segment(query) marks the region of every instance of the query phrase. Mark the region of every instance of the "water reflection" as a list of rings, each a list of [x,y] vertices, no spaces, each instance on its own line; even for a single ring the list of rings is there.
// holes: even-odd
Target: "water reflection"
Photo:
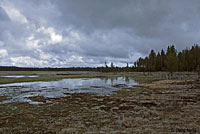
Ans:
[[[38,82],[31,82],[17,83],[0,85],[0,96],[7,96],[11,99],[1,102],[0,103],[17,102],[28,102],[34,104],[38,102],[34,102],[27,98],[27,97],[38,96],[50,97],[50,98],[66,96],[65,92],[66,93],[95,93],[99,95],[108,95],[112,94],[114,90],[119,90],[123,87],[118,87],[114,85],[117,85],[122,84],[126,87],[130,87],[137,84],[132,78],[124,77],[117,77],[113,78],[94,78],[86,79],[82,78],[70,79],[63,79],[58,81]]]

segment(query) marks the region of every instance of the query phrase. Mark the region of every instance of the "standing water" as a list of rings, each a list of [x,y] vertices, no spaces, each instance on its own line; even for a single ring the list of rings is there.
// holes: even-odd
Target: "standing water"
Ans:
[[[66,93],[94,93],[98,95],[110,95],[114,93],[113,91],[120,90],[123,88],[126,88],[131,87],[137,84],[132,78],[128,77],[117,77],[113,78],[87,78],[89,79],[84,78],[64,79],[56,81],[40,82],[30,82],[18,83],[6,84],[0,85],[0,97],[3,96],[7,96],[8,99],[4,101],[0,102],[0,103],[19,102],[28,102],[32,104],[38,104],[38,102],[35,102],[29,99],[28,97],[40,96],[45,97],[51,98],[62,97],[66,96]]]

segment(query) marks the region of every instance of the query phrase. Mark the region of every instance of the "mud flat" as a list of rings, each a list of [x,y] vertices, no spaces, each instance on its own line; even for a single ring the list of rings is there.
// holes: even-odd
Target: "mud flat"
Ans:
[[[73,133],[104,134],[108,133],[111,134],[154,133],[166,134],[173,133],[200,133],[200,82],[193,79],[188,79],[186,82],[179,79],[167,80],[162,79],[158,80],[154,75],[150,75],[139,73],[134,78],[142,85],[129,87],[124,84],[114,85],[115,88],[121,88],[121,90],[116,90],[114,94],[107,96],[101,96],[91,93],[68,93],[63,97],[53,98],[41,96],[34,96],[28,98],[34,101],[43,102],[40,104],[34,105],[27,102],[15,102],[3,104],[0,104],[0,133],[47,133],[69,134]],[[7,100],[5,96],[2,100]]]

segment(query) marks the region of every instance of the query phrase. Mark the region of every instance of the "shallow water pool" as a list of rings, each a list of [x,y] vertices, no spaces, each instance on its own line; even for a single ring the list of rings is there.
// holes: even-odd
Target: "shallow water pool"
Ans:
[[[35,102],[27,98],[29,97],[40,96],[52,98],[61,97],[66,96],[66,93],[94,93],[98,95],[110,95],[114,93],[113,91],[120,90],[123,88],[126,88],[131,87],[137,84],[132,78],[126,77],[116,77],[114,78],[87,78],[89,79],[84,78],[64,79],[56,81],[51,81],[43,82],[45,81],[39,82],[30,82],[18,83],[6,84],[0,85],[0,96],[7,96],[8,99],[1,102],[0,103],[19,102],[28,102],[32,104],[37,104],[40,102]]]

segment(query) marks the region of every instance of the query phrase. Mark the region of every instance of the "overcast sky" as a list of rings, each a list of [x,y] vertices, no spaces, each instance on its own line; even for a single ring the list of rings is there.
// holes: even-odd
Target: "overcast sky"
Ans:
[[[46,67],[60,67],[83,66],[102,66],[105,62],[109,63],[112,62],[116,65],[121,66],[125,66],[128,61],[131,64],[140,57],[147,56],[152,48],[157,52],[173,43],[179,51],[196,43],[199,44],[200,36],[200,0],[0,0],[0,65],[15,66]]]

